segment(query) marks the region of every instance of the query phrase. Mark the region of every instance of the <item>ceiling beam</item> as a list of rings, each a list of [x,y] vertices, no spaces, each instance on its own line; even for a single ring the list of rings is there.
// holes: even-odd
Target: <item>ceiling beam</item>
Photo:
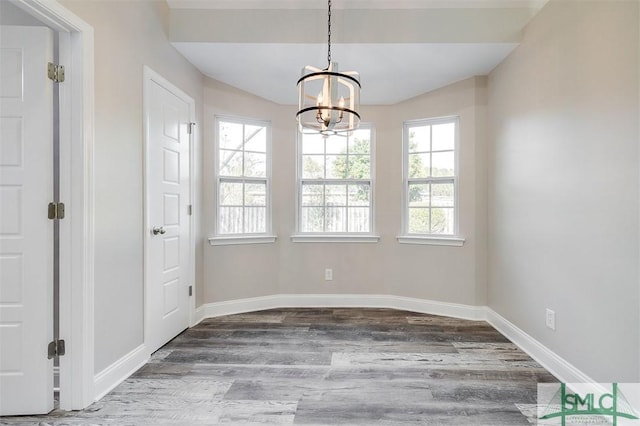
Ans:
[[[451,8],[528,8],[541,9],[549,0],[338,0],[334,0],[333,9],[418,9]],[[311,9],[324,10],[327,4],[324,0],[166,0],[170,8],[175,9]]]
[[[519,43],[524,25],[538,12],[536,8],[510,7],[506,8],[462,8],[363,10],[335,10],[332,16],[332,42],[341,43]],[[306,9],[300,10],[235,9],[231,10],[209,9],[205,10],[189,9],[171,9],[170,14],[170,41],[175,42],[243,43],[325,43],[327,38],[326,11]]]

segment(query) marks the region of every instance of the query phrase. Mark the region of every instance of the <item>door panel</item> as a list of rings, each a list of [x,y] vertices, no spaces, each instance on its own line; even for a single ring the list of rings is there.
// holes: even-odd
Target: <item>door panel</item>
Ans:
[[[47,345],[53,338],[53,224],[47,217],[47,205],[53,198],[53,84],[47,77],[47,63],[53,59],[53,35],[49,29],[41,27],[20,27],[2,26],[0,30],[0,415],[49,413],[53,408],[53,360],[47,359]]]
[[[149,228],[147,239],[147,326],[148,335],[145,341],[151,352],[156,350],[188,327],[189,316],[188,307],[190,219],[187,212],[190,195],[189,163],[190,147],[190,137],[188,130],[190,119],[190,104],[167,88],[168,83],[151,79],[145,80],[147,127],[147,192],[147,213]]]

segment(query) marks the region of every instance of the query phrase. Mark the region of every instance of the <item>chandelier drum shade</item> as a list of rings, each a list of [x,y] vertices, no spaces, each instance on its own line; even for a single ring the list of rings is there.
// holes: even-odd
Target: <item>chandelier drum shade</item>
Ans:
[[[311,66],[303,67],[302,76],[297,82],[298,92],[298,111],[296,115],[300,131],[304,133],[320,133],[324,135],[347,134],[357,129],[360,123],[360,116],[358,112],[360,105],[360,91],[361,87],[358,73],[353,71],[347,72],[339,72],[337,62],[331,62],[331,0],[328,0],[328,52],[327,57],[328,65],[326,69],[321,69]]]
[[[303,70],[303,75],[298,81],[299,107],[297,117],[301,132],[319,132],[325,134],[329,134],[345,132],[350,132],[358,128],[360,122],[359,107],[360,87],[359,76],[357,72],[350,72],[342,73],[338,72],[338,63],[332,62],[327,69],[323,70],[307,65]]]

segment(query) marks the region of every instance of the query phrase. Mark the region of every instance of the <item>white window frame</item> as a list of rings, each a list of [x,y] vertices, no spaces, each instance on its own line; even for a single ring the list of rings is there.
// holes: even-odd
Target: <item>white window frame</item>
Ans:
[[[459,226],[459,214],[460,210],[458,181],[459,182],[460,121],[458,116],[447,116],[443,117],[404,121],[403,126],[403,179],[402,234],[397,237],[398,243],[409,244],[420,244],[454,246],[463,246],[465,239],[460,235]],[[409,131],[412,127],[431,126],[446,123],[455,123],[454,164],[455,172],[453,177],[409,178]],[[409,233],[409,189],[411,184],[422,183],[433,183],[436,182],[452,182],[454,189],[454,230],[453,234],[427,234]]]
[[[272,126],[270,121],[238,117],[214,115],[214,164],[215,198],[214,236],[208,239],[211,246],[228,245],[274,243],[277,237],[272,233],[272,193],[271,189],[272,177]],[[260,126],[266,128],[266,142],[265,177],[238,177],[220,176],[219,163],[220,150],[219,131],[221,122],[240,124],[244,126]],[[254,182],[265,183],[266,188],[265,201],[266,206],[265,219],[265,232],[259,233],[220,234],[219,230],[220,216],[220,185],[224,182],[250,183]]]
[[[296,202],[296,233],[291,236],[291,241],[298,243],[321,243],[325,242],[334,243],[375,243],[379,241],[380,237],[375,234],[375,170],[376,166],[375,145],[375,130],[373,125],[361,123],[359,129],[368,129],[370,132],[370,175],[369,179],[307,179],[302,177],[302,162],[303,158],[302,147],[302,142],[303,134],[298,131],[297,136],[296,165],[297,163]],[[331,184],[358,184],[356,183],[368,182],[370,189],[370,193],[369,218],[370,228],[368,232],[301,232],[302,204],[302,189],[304,183]]]

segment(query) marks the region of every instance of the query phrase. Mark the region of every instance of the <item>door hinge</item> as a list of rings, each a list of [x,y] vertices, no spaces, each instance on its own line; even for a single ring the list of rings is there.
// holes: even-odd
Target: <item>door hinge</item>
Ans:
[[[187,206],[187,213],[190,217],[193,213],[193,209],[191,204]]]
[[[196,124],[195,122],[189,122],[187,128],[188,135],[193,133],[193,129]]]
[[[53,359],[51,358],[63,356],[65,355],[65,341],[60,339],[59,340],[55,340],[49,343],[48,348],[48,359]]]
[[[189,289],[189,296],[192,296],[193,294],[193,287],[191,284],[188,289]]]
[[[65,207],[64,203],[60,202],[59,203],[51,202],[48,206],[48,218],[52,220],[61,219],[65,218]]]
[[[57,83],[65,82],[65,67],[60,65],[55,64],[50,62],[48,65],[48,78]]]

